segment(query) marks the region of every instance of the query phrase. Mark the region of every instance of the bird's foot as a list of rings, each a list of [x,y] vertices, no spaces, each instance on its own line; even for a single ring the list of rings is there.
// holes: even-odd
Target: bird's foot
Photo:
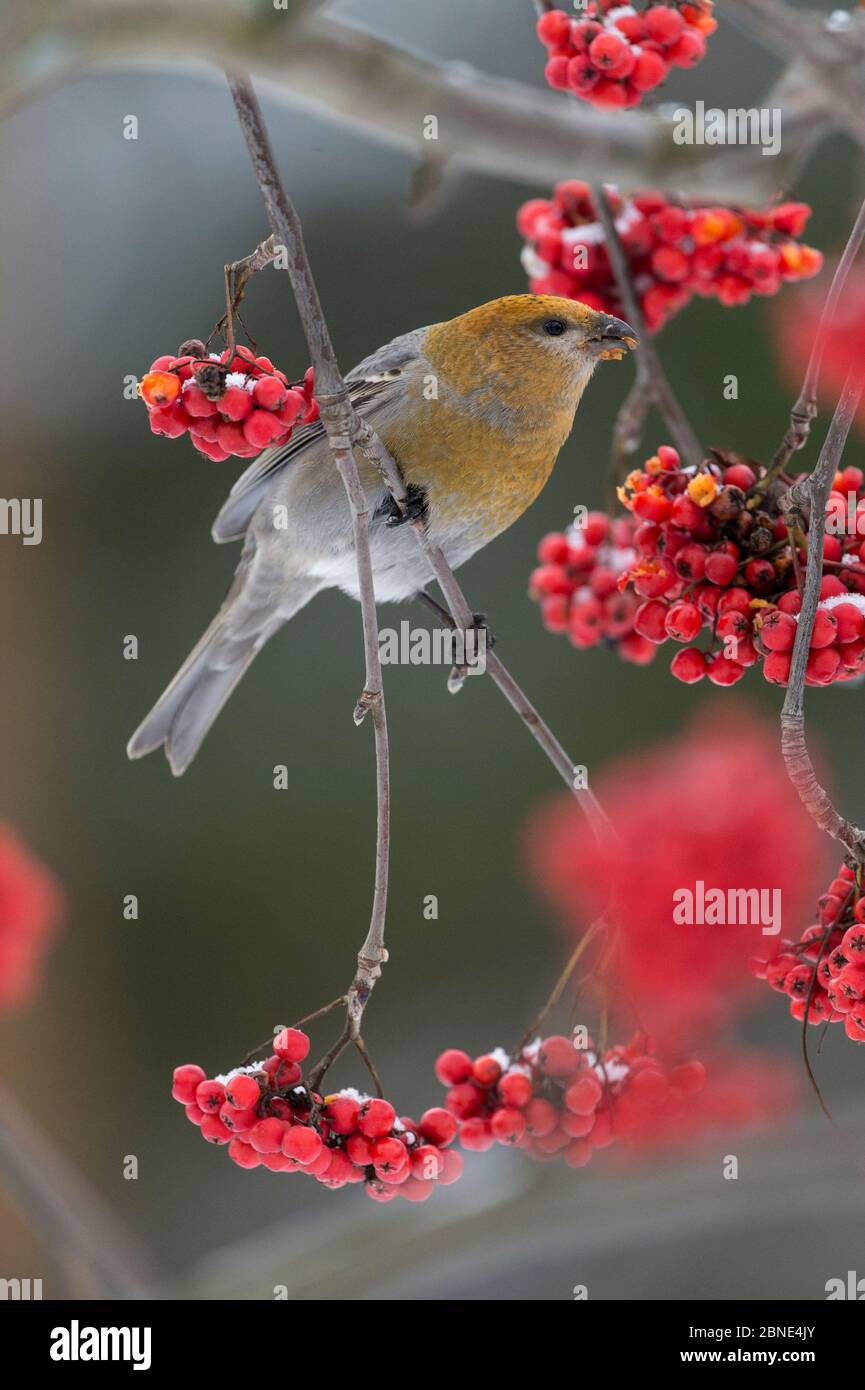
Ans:
[[[450,673],[447,684],[448,692],[455,695],[461,691],[469,675],[484,674],[486,669],[486,654],[494,647],[496,638],[486,621],[486,615],[482,613],[472,613],[473,625],[463,632],[464,649],[463,654],[466,659],[462,664],[454,665]]]
[[[418,520],[426,521],[428,510],[428,501],[425,489],[419,486],[409,483],[406,488],[407,497],[402,509],[389,493],[383,505],[386,526],[394,527]]]

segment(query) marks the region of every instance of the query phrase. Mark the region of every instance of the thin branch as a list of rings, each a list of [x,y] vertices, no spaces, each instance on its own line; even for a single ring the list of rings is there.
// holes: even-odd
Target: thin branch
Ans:
[[[608,838],[613,832],[611,822],[591,790],[576,785],[575,766],[536,709],[494,651],[487,650],[486,671],[538,743],[581,806],[598,835]],[[430,540],[423,519],[417,518],[410,523],[419,546],[427,559],[444,597],[455,627],[466,632],[475,625],[474,614],[440,547]],[[356,438],[363,453],[377,468],[400,511],[405,512],[408,493],[399,468],[380,439],[363,419],[357,419]]]
[[[803,448],[810,435],[811,423],[817,414],[817,393],[825,348],[846,283],[865,236],[865,200],[863,202],[838,265],[825,302],[800,393],[791,411],[788,429],[773,458],[768,478],[773,478],[785,469],[792,455]]]
[[[369,711],[374,725],[376,764],[377,818],[374,892],[369,931],[357,957],[357,970],[346,996],[346,1041],[358,1039],[364,1010],[387,956],[384,940],[388,885],[390,833],[390,795],[388,735],[380,657],[373,574],[369,546],[369,506],[353,454],[354,415],[339,368],[306,251],[300,221],[279,174],[259,103],[247,77],[228,74],[229,87],[274,235],[285,249],[288,272],[315,374],[316,398],[335,464],[341,476],[352,514],[365,658],[365,686],[355,708],[355,722],[359,724]],[[314,1074],[319,1083],[326,1069],[320,1063]]]
[[[153,1297],[153,1275],[150,1258],[127,1229],[104,1204],[99,1194],[87,1185],[43,1131],[39,1129],[8,1088],[0,1084],[0,1168],[36,1230],[43,1234],[47,1248],[68,1258],[69,1266],[87,1275],[93,1297],[135,1299]]]
[[[537,44],[537,82],[533,85],[487,75],[462,62],[441,62],[405,49],[302,4],[280,12],[260,0],[160,0],[65,0],[64,5],[18,5],[20,24],[12,42],[0,49],[0,116],[94,69],[194,64],[195,77],[208,76],[207,63],[242,68],[269,82],[271,95],[424,158],[433,144],[438,160],[509,181],[543,187],[572,176],[576,160],[582,177],[637,187],[652,181],[660,187],[740,201],[762,201],[791,179],[824,127],[810,104],[785,106],[784,147],[776,159],[762,159],[759,146],[679,146],[672,140],[672,117],[655,111],[601,112],[547,89],[542,82],[543,49]],[[437,118],[436,140],[429,139],[429,116]]]
[[[789,777],[809,813],[820,828],[843,844],[848,853],[861,862],[865,862],[865,833],[839,814],[826,791],[819,783],[807,747],[804,710],[804,695],[807,663],[822,579],[827,500],[865,385],[865,364],[863,360],[852,367],[813,473],[795,484],[782,499],[782,505],[789,518],[801,514],[806,506],[809,512],[807,568],[788,685],[781,715],[782,750]]]
[[[704,457],[704,452],[666,377],[656,349],[647,331],[638,298],[615,223],[614,214],[603,185],[599,184],[592,190],[597,213],[604,230],[606,247],[626,317],[640,339],[640,349],[636,361],[636,382],[623,407],[624,421],[621,415],[614,435],[617,447],[635,449],[635,430],[639,430],[645,419],[647,402],[654,404],[664,419],[672,440],[687,465],[699,467]]]

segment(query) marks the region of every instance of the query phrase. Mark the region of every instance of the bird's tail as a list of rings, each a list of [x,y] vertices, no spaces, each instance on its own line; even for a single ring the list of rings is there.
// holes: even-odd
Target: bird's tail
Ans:
[[[275,612],[272,606],[238,612],[243,594],[230,595],[228,600],[127,745],[127,754],[132,760],[144,756],[163,744],[174,776],[180,776],[191,763],[207,733],[235,687],[258,652],[275,632],[322,588],[317,580],[295,579],[288,590],[281,590],[279,608]]]

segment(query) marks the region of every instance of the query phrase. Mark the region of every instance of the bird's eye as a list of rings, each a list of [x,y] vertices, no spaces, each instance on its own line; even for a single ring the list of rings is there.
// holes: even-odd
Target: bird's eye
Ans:
[[[565,332],[567,325],[563,320],[556,318],[547,319],[543,324],[543,328],[545,333],[550,336],[559,336]]]

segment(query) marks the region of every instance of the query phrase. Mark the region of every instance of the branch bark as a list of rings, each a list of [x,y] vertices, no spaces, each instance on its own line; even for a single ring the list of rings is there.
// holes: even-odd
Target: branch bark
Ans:
[[[687,465],[699,467],[704,457],[704,452],[666,377],[655,345],[647,331],[637,295],[616,226],[613,211],[603,186],[599,184],[592,190],[597,213],[604,230],[606,247],[626,317],[641,341],[636,361],[636,381],[622,407],[614,432],[614,452],[625,454],[634,452],[639,443],[649,404],[653,404],[663,417],[672,439]]]
[[[781,503],[791,519],[807,505],[810,511],[807,568],[789,679],[781,716],[782,750],[788,774],[803,803],[819,828],[840,842],[851,856],[865,863],[865,833],[840,815],[817,778],[807,746],[804,707],[806,669],[822,579],[826,508],[829,494],[865,385],[865,361],[852,366],[813,474],[794,484]]]

